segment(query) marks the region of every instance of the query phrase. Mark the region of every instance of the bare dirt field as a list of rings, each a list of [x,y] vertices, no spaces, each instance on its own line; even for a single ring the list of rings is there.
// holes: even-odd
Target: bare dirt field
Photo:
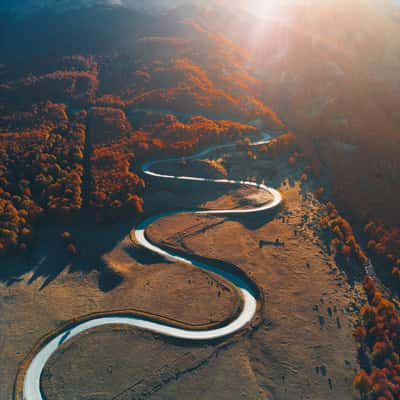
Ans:
[[[92,331],[69,343],[52,357],[44,373],[43,388],[48,399],[116,399],[149,398],[158,400],[187,398],[196,399],[265,399],[290,400],[294,399],[349,400],[357,397],[353,392],[351,383],[357,367],[357,347],[352,335],[358,307],[363,300],[359,284],[350,285],[349,280],[323,246],[314,229],[322,211],[319,202],[313,198],[307,186],[301,187],[298,178],[298,172],[279,164],[276,176],[267,178],[267,183],[281,190],[285,198],[285,207],[277,214],[267,214],[262,217],[233,219],[186,215],[163,218],[149,228],[148,233],[151,239],[161,244],[212,259],[222,260],[240,267],[250,275],[263,291],[265,298],[261,325],[245,337],[239,338],[225,347],[215,345],[203,346],[172,342],[145,332],[126,328]],[[142,301],[157,310],[159,314],[174,313],[172,317],[192,315],[194,309],[187,306],[194,301],[197,306],[195,313],[217,307],[214,294],[202,296],[184,284],[168,306],[147,297]],[[247,162],[237,154],[236,164],[232,158],[227,159],[232,177],[255,174],[259,180],[264,177],[265,161]],[[178,266],[168,265],[168,273],[155,283],[152,295],[156,296],[157,289],[164,294],[163,279],[170,279],[180,288],[187,277],[177,275]],[[205,201],[203,206],[235,206],[240,200],[234,193],[216,196],[212,203]],[[148,279],[166,269],[162,265],[152,264]],[[192,191],[185,201],[195,203],[196,191]],[[132,290],[132,299],[137,303],[137,291]],[[278,238],[285,246],[273,245]],[[248,193],[248,197],[254,201],[254,193]],[[233,309],[228,307],[223,310],[228,314]],[[157,196],[169,189],[163,188]],[[141,273],[150,267],[141,267]],[[110,253],[110,263],[115,257]],[[170,196],[178,196],[175,191]]]

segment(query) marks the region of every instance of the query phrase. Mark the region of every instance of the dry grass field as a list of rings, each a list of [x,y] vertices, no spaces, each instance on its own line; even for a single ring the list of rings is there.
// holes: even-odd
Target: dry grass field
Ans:
[[[278,174],[266,183],[281,190],[286,200],[281,211],[262,216],[234,218],[187,215],[167,217],[155,222],[148,230],[149,237],[155,242],[192,254],[236,265],[249,274],[263,291],[265,303],[261,311],[261,324],[245,336],[233,338],[226,344],[195,345],[175,342],[150,333],[124,327],[112,327],[93,330],[67,343],[51,358],[44,372],[42,383],[47,400],[92,400],[146,398],[161,400],[186,398],[197,399],[275,399],[279,400],[306,399],[353,399],[351,382],[357,367],[357,347],[352,335],[357,309],[362,300],[358,284],[351,286],[348,279],[322,245],[314,228],[322,207],[305,187],[301,187],[295,171],[279,165]],[[0,284],[2,346],[1,359],[0,398],[11,398],[12,384],[18,365],[39,338],[68,319],[92,312],[117,309],[136,308],[193,324],[222,321],[234,313],[239,304],[236,294],[228,284],[198,270],[176,264],[167,264],[137,248],[129,237],[130,225],[117,225],[93,230],[84,226],[75,227],[74,232],[83,250],[71,266],[61,257],[55,228],[45,230],[32,260],[43,263],[10,285]],[[175,191],[171,186],[166,209],[201,205],[208,208],[245,207],[269,200],[268,196],[261,196],[252,189],[232,189],[218,192],[210,188],[197,191],[193,185]],[[233,176],[263,177],[262,161],[248,162],[238,153],[226,160],[231,166],[229,173]],[[153,203],[168,193],[168,185],[159,189],[154,182],[148,195],[153,195]],[[60,267],[58,273],[44,274],[54,266],[43,266],[52,260]],[[188,165],[184,172],[195,174],[195,167]],[[277,239],[285,246],[269,244]],[[150,202],[149,215],[155,210]],[[181,197],[186,189],[190,190],[185,197]]]

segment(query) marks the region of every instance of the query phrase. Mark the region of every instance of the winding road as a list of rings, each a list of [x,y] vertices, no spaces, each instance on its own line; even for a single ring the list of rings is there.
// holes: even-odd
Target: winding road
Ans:
[[[189,213],[215,215],[252,214],[276,208],[282,201],[281,194],[276,190],[255,182],[224,179],[215,179],[167,175],[153,171],[153,167],[167,163],[179,161],[179,158],[165,160],[149,162],[142,166],[143,173],[157,178],[186,181],[209,182],[217,184],[238,185],[253,187],[266,191],[272,195],[272,200],[268,203],[252,209],[218,210],[190,210],[160,214],[144,221],[136,228],[135,235],[137,242],[148,250],[161,256],[168,261],[181,263],[193,266],[218,275],[231,282],[240,293],[243,300],[243,307],[236,319],[228,323],[224,326],[208,330],[193,330],[180,328],[166,323],[139,316],[113,316],[99,317],[79,323],[73,327],[57,334],[42,347],[32,358],[23,378],[22,400],[44,400],[41,391],[41,375],[48,360],[64,343],[83,332],[96,327],[108,325],[127,325],[151,331],[160,334],[180,339],[196,341],[203,341],[222,338],[237,332],[248,324],[255,315],[257,307],[256,295],[250,281],[243,277],[227,271],[164,250],[150,242],[146,236],[146,228],[155,221],[165,216]],[[222,149],[234,148],[236,144],[212,146],[201,152],[186,159],[190,160],[201,158],[217,150]],[[267,143],[271,140],[269,136],[257,142],[252,143],[251,147]],[[18,396],[16,400],[21,400]]]

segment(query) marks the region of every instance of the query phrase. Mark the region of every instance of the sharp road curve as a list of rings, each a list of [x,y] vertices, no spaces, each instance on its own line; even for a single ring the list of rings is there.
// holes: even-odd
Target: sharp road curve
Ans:
[[[154,171],[154,167],[171,162],[177,161],[181,159],[169,159],[167,160],[155,161],[144,164],[142,170],[147,175],[162,179],[166,179],[186,181],[209,182],[217,184],[234,185],[242,185],[250,187],[255,187],[268,192],[272,195],[272,201],[264,205],[252,209],[218,210],[190,210],[160,214],[144,221],[136,229],[135,236],[138,243],[150,251],[159,255],[168,261],[181,263],[193,266],[216,274],[231,282],[241,294],[243,301],[243,306],[237,318],[223,326],[208,330],[191,330],[169,325],[163,322],[139,316],[112,316],[94,318],[78,324],[72,328],[61,332],[46,343],[32,358],[23,378],[22,400],[44,400],[41,391],[41,375],[48,360],[64,343],[81,333],[100,326],[120,324],[136,327],[183,340],[204,341],[226,337],[240,330],[250,322],[256,313],[257,305],[256,296],[250,282],[244,278],[226,271],[162,249],[149,241],[146,235],[146,228],[155,221],[166,216],[187,213],[215,215],[252,214],[276,208],[282,201],[281,194],[276,190],[254,182],[223,179],[195,178],[197,177],[165,175]],[[213,146],[195,155],[188,157],[187,160],[201,158],[216,150],[232,148],[236,145],[230,145]],[[264,144],[271,140],[269,136],[250,145],[254,146]],[[20,400],[19,396],[16,400]]]

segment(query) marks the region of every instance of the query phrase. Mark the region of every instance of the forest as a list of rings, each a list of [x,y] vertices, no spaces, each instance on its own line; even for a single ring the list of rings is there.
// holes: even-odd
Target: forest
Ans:
[[[1,184],[0,195],[0,207],[2,211],[0,218],[0,249],[2,253],[11,250],[26,251],[33,238],[35,222],[45,215],[52,217],[66,218],[70,214],[80,210],[82,206],[82,183],[85,136],[85,125],[78,114],[68,119],[64,105],[47,102],[36,107],[29,113],[18,114],[6,119],[8,125],[13,126],[20,121],[24,126],[23,130],[18,132],[2,132],[0,143],[0,180]]]
[[[322,10],[315,20],[306,18],[300,6],[283,21],[271,19],[264,26],[244,13],[239,16],[225,10],[222,16],[218,9],[185,7],[160,15],[144,15],[134,10],[101,6],[57,13],[50,10],[26,20],[12,20],[11,16],[0,15],[0,240],[0,259],[29,260],[38,241],[41,228],[58,225],[62,233],[57,235],[72,261],[79,260],[80,249],[74,224],[85,223],[94,229],[128,221],[134,225],[146,217],[149,185],[141,169],[144,162],[173,156],[182,159],[208,145],[233,143],[244,153],[243,162],[266,161],[266,175],[276,177],[279,165],[289,174],[288,185],[298,180],[301,193],[307,192],[323,211],[313,229],[318,243],[360,287],[366,269],[373,264],[379,283],[367,276],[362,283],[363,295],[355,323],[350,326],[358,347],[358,359],[353,386],[363,400],[400,400],[400,317],[395,295],[400,294],[400,211],[399,207],[400,149],[399,86],[389,70],[388,52],[398,54],[397,44],[373,30],[363,36],[364,29],[355,16]],[[269,143],[255,149],[250,142],[267,131],[273,138]],[[229,175],[222,161],[207,160],[223,176]],[[339,34],[332,21],[336,18],[347,22]]]
[[[72,37],[64,36],[62,46],[55,46],[59,37],[43,37],[43,32],[33,31],[34,20],[20,23],[19,32],[5,24],[5,35],[15,35],[17,48],[27,50],[26,37],[41,38],[44,56],[38,57],[26,51],[29,62],[21,63],[16,52],[2,44],[5,58],[0,81],[0,129],[2,137],[2,179],[8,183],[2,186],[5,210],[20,206],[11,198],[22,194],[16,182],[22,178],[29,180],[36,171],[17,178],[11,160],[19,158],[23,143],[30,143],[38,149],[44,148],[57,159],[56,167],[39,166],[46,171],[38,178],[52,183],[51,189],[30,188],[30,198],[43,216],[51,210],[91,208],[99,221],[114,211],[124,212],[132,206],[139,213],[145,206],[139,198],[146,186],[137,167],[143,156],[152,157],[162,152],[187,154],[195,146],[254,135],[260,126],[279,132],[286,128],[275,110],[279,110],[296,134],[297,149],[288,162],[295,164],[298,159],[307,160],[303,178],[312,175],[328,179],[324,192],[351,221],[358,224],[368,243],[368,255],[378,259],[395,279],[399,276],[399,229],[394,222],[400,219],[397,203],[396,184],[400,171],[398,156],[398,119],[396,111],[397,93],[378,81],[364,76],[342,55],[335,53],[335,58],[348,75],[334,75],[324,65],[332,56],[332,50],[324,47],[312,48],[308,37],[301,32],[289,37],[296,45],[290,48],[286,59],[269,65],[265,57],[273,48],[263,39],[257,46],[257,64],[243,39],[216,30],[214,14],[198,14],[195,19],[191,14],[171,15],[165,18],[146,16],[147,26],[129,26],[127,17],[116,8],[105,11],[99,7],[98,18],[116,27],[114,33],[105,33],[101,48],[95,38],[100,27],[89,20],[90,11],[79,14],[79,24],[74,11],[55,17],[63,30],[72,19],[80,30],[84,20],[90,33],[84,49]],[[279,79],[264,81],[248,66],[267,69],[272,78],[282,72],[299,75],[299,82],[285,82],[295,93],[283,108],[282,98],[285,88],[279,87]],[[336,102],[323,102],[324,93],[316,87],[316,81],[329,80],[329,96],[337,96]],[[309,50],[317,53],[322,63],[313,65],[300,54]],[[266,33],[276,37],[277,44],[284,30],[274,22]],[[379,101],[379,108],[364,96],[367,87]],[[15,243],[8,221],[4,228],[8,237],[3,243]],[[74,156],[67,160],[58,159],[73,146]],[[142,19],[135,11],[129,9],[128,14],[132,20]],[[374,137],[379,130],[386,139],[376,143]],[[35,220],[23,217],[21,227]],[[175,27],[169,24],[171,18],[178,18]],[[73,198],[68,197],[71,189],[75,191]],[[81,183],[85,173],[88,182]],[[379,206],[385,197],[385,207]],[[48,23],[41,19],[44,28]]]
[[[400,341],[399,335],[400,327],[400,315],[393,302],[387,299],[376,287],[372,278],[366,278],[364,282],[364,287],[368,296],[368,300],[369,304],[363,307],[361,311],[361,324],[354,330],[354,336],[359,343],[362,363],[361,370],[354,380],[354,386],[360,393],[362,399],[390,400],[394,400],[398,398],[400,394]]]
[[[55,57],[32,57],[30,68],[19,64],[11,54],[2,71],[0,83],[0,150],[1,192],[0,253],[5,254],[27,252],[36,237],[37,227],[56,218],[67,223],[83,217],[97,224],[128,216],[134,218],[143,213],[145,207],[142,196],[146,186],[139,169],[143,160],[164,154],[181,156],[188,154],[201,145],[237,140],[258,134],[260,125],[278,131],[285,127],[275,112],[261,99],[257,90],[259,81],[248,73],[241,59],[243,51],[218,35],[212,35],[197,24],[184,22],[172,36],[151,35],[132,39],[128,48],[118,51],[70,53],[69,47]],[[54,39],[48,38],[42,45],[52,47]]]

